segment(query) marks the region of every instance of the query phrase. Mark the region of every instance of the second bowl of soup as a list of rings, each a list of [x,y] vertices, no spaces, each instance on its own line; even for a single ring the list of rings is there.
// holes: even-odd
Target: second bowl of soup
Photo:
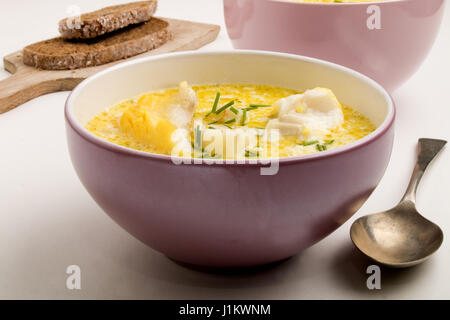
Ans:
[[[380,83],[389,90],[394,90],[412,76],[425,59],[437,36],[444,12],[444,0],[387,0],[383,1],[349,0],[336,1],[320,0],[224,0],[224,11],[227,30],[234,47],[240,49],[254,49],[292,53],[314,57],[337,63],[354,69],[367,75]]]

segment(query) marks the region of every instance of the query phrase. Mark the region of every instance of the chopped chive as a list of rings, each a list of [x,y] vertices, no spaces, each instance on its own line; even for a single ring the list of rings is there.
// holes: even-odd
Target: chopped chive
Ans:
[[[220,108],[219,110],[215,111],[215,114],[219,114],[228,108],[232,106],[235,102],[234,100],[233,100],[229,102]]]
[[[319,151],[326,151],[327,149],[327,145],[333,144],[334,140],[330,140],[330,141],[325,142],[322,144],[318,144],[316,145],[316,149]]]
[[[267,108],[272,106],[270,105],[263,105],[253,104],[248,105],[252,108]]]
[[[195,150],[199,150],[202,151],[201,145],[202,141],[202,135],[201,131],[200,126],[196,126],[194,133],[194,142],[193,147]]]
[[[316,140],[312,141],[310,141],[299,143],[299,145],[306,146],[310,146],[315,144],[318,151],[323,151],[327,150],[327,146],[333,143],[336,140],[331,140],[327,141],[322,144],[318,143],[320,142]]]
[[[216,108],[217,108],[220,97],[220,92],[217,92],[214,103],[212,109],[211,113],[212,111],[212,113],[216,112]]]
[[[306,141],[299,144],[303,146],[308,146],[313,145],[319,143],[319,141],[315,140],[313,141]]]
[[[234,129],[232,127],[226,124],[223,125],[230,129]]]
[[[245,152],[245,157],[249,158],[250,157],[257,157],[259,156],[259,152],[255,152],[257,153],[247,150]]]
[[[229,120],[223,123],[227,124],[230,124],[235,122],[236,120],[236,118]]]
[[[241,125],[244,126],[247,119],[246,120],[247,116],[247,110],[245,109],[244,108],[242,117],[241,121]]]
[[[236,116],[238,114],[238,110],[236,108],[232,107],[231,106],[230,111],[232,111]]]
[[[191,141],[191,145],[193,149],[199,151],[204,152],[204,148],[201,149],[201,150],[195,146],[196,145],[192,142]]]
[[[209,126],[208,125],[208,129],[217,129],[215,127]]]
[[[213,113],[217,112],[216,111],[217,106],[220,99],[220,92],[217,92],[213,106],[211,111],[205,115],[205,119],[206,118]]]
[[[272,106],[270,105],[263,105],[249,104],[251,105],[247,108],[245,108],[245,110],[250,111],[254,110],[258,108],[267,108]]]
[[[214,121],[210,123],[207,124],[210,125],[215,124],[219,121]]]
[[[205,152],[202,156],[202,158],[209,159],[215,159],[220,158],[220,155],[214,155],[206,153]]]

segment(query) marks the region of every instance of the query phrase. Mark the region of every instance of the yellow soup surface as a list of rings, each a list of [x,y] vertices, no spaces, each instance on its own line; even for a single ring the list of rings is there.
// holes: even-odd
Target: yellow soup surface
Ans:
[[[198,102],[192,112],[192,120],[187,124],[182,121],[172,119],[166,109],[174,100],[179,89],[173,88],[148,93],[110,107],[89,121],[85,128],[98,137],[122,146],[146,152],[171,155],[176,144],[172,137],[180,122],[187,129],[191,147],[190,156],[209,158],[266,158],[296,156],[320,152],[340,147],[362,138],[375,130],[375,126],[363,115],[350,107],[339,104],[340,111],[343,116],[343,123],[330,129],[313,131],[307,124],[296,127],[301,129],[299,134],[284,134],[273,140],[264,138],[268,122],[277,116],[276,102],[283,98],[299,95],[300,91],[278,87],[263,85],[233,84],[217,84],[209,85],[193,86],[191,90],[195,93]],[[226,142],[219,148],[208,148],[208,140],[201,134],[211,134],[231,132],[241,132],[246,130],[255,134],[253,141],[239,151],[237,146],[233,152],[228,152]],[[306,115],[305,107],[300,104],[291,112]],[[211,112],[219,92],[220,96],[216,104],[216,112]],[[318,117],[326,122],[330,119]],[[225,111],[220,110],[226,107]]]

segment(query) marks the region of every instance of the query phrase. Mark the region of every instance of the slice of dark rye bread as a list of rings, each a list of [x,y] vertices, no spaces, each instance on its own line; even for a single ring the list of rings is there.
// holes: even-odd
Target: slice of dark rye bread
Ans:
[[[104,36],[88,41],[69,41],[60,37],[44,41],[27,46],[23,50],[23,60],[24,64],[38,68],[48,70],[62,70],[73,69],[96,66],[123,59],[154,49],[162,45],[172,38],[172,33],[168,30],[169,24],[167,21],[153,17],[151,20],[136,26],[126,28]]]
[[[62,37],[66,39],[91,39],[126,27],[130,25],[149,21],[154,14],[157,8],[157,0],[153,0],[149,1],[143,1],[108,7],[89,13],[83,14],[77,17],[64,19],[59,22],[59,31]]]

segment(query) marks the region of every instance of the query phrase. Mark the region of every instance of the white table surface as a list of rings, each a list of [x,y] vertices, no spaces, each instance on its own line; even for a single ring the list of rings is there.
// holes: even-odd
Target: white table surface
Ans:
[[[350,224],[359,216],[389,208],[399,200],[408,182],[415,155],[416,142],[419,137],[450,138],[450,6],[447,6],[441,32],[429,57],[414,77],[393,95],[398,108],[395,143],[391,161],[383,180],[364,206],[354,217],[326,239],[288,261],[270,269],[246,274],[222,275],[204,273],[179,266],[136,240],[112,221],[96,204],[81,185],[73,169],[67,151],[62,108],[69,92],[51,94],[35,99],[0,117],[0,298],[77,299],[81,298],[124,299],[275,299],[414,299],[425,298],[450,299],[449,269],[450,255],[448,238],[435,256],[423,265],[405,270],[381,269],[381,290],[368,290],[366,286],[366,267],[372,263],[362,257],[353,247],[349,238]],[[89,0],[1,0],[0,5],[0,57],[21,48],[25,45],[57,34],[56,22],[65,15],[68,5],[78,5],[84,11],[123,1]],[[418,206],[425,216],[439,224],[446,234],[450,235],[450,151],[447,147],[436,162],[432,164],[422,182],[418,196]],[[223,28],[217,41],[200,50],[232,49],[224,27],[222,2],[218,0],[161,0],[157,15],[220,24]],[[65,269],[70,265],[79,265],[81,269],[81,290],[67,290]],[[0,70],[0,79],[8,78],[8,73]]]

